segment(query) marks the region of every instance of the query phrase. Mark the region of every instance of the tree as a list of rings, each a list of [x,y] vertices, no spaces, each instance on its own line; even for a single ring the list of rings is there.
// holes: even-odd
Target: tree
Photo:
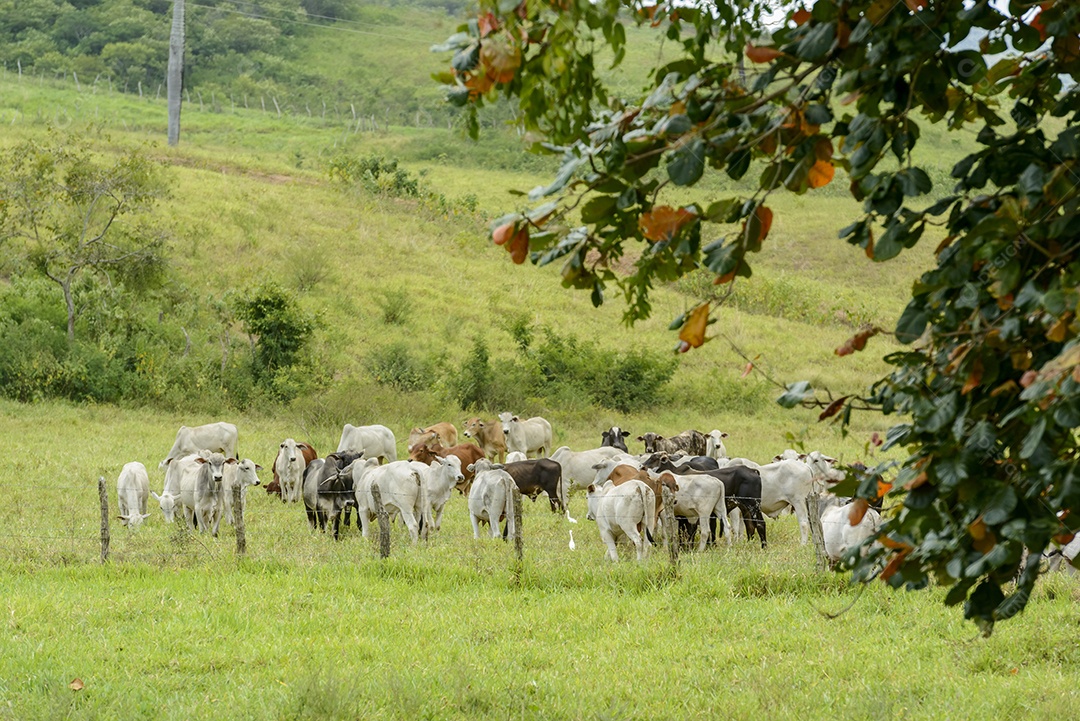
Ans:
[[[18,145],[3,155],[0,176],[0,239],[14,244],[16,253],[25,258],[32,267],[60,287],[67,310],[67,338],[74,341],[77,312],[74,284],[87,271],[111,283],[114,278],[144,279],[155,274],[163,264],[164,234],[158,229],[138,221],[167,190],[158,165],[136,149],[109,160],[95,156],[85,141],[72,137],[50,137],[44,142],[29,140]]]
[[[476,109],[501,94],[518,100],[525,126],[564,158],[558,177],[529,196],[541,206],[501,219],[493,235],[518,264],[562,262],[563,285],[589,290],[596,305],[613,285],[624,295],[628,322],[648,316],[650,285],[703,267],[715,275],[716,294],[677,322],[683,351],[703,344],[711,313],[738,280],[751,277],[751,256],[767,241],[773,215],[767,201],[776,192],[812,193],[844,171],[863,210],[838,235],[875,262],[886,261],[918,243],[928,225],[945,228],[934,269],[920,276],[893,333],[908,348],[884,358],[894,369],[863,396],[834,399],[803,382],[789,384],[781,404],[824,407],[821,417],[848,419],[855,408],[900,416],[884,446],[906,448],[892,491],[904,503],[864,558],[852,553],[846,561],[861,582],[878,576],[894,587],[923,588],[932,580],[950,588],[945,603],[960,604],[984,632],[1023,609],[1039,573],[1039,559],[1053,541],[1065,542],[1080,525],[1080,456],[1075,429],[1080,423],[1080,198],[1080,93],[1061,78],[1080,79],[1080,5],[1063,0],[1035,3],[1012,0],[819,0],[812,2],[623,3],[616,0],[507,3],[481,0],[479,13],[441,48],[454,51],[448,100],[469,110],[474,136]],[[609,95],[597,69],[601,48],[622,60],[630,22],[661,32],[679,55],[647,78],[642,96],[626,100]],[[951,171],[956,186],[937,203],[925,199],[933,184],[912,153],[929,123],[977,130],[977,144]],[[759,190],[719,198],[707,205],[667,201],[674,190],[694,185],[709,172],[737,179],[756,173]],[[846,488],[866,500],[878,494],[881,465]],[[836,352],[860,352],[883,329],[867,327]],[[609,270],[629,249],[646,246],[629,276]],[[750,72],[745,85],[736,68],[744,57]]]
[[[314,318],[307,314],[292,295],[274,283],[268,283],[234,298],[232,304],[247,333],[255,338],[253,360],[253,373],[255,380],[272,389],[276,373],[299,363],[302,351],[308,345],[315,328]]]

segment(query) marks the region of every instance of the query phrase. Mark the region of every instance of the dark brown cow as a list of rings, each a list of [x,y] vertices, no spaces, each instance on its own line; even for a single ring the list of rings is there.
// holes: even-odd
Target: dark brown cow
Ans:
[[[663,507],[662,494],[662,487],[666,485],[673,493],[678,491],[678,486],[673,477],[667,474],[660,479],[653,479],[646,471],[626,464],[615,466],[607,478],[615,485],[618,486],[632,479],[640,480],[652,489],[655,495],[656,517],[659,517]]]
[[[541,492],[547,493],[551,509],[554,512],[565,512],[566,508],[562,480],[562,468],[559,463],[550,459],[539,458],[505,464],[504,468],[514,479],[520,492],[528,497],[534,502]]]

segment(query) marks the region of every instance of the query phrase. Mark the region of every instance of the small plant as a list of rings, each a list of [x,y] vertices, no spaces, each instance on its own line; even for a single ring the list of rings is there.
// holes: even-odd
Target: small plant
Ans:
[[[377,348],[370,353],[366,360],[366,367],[378,384],[390,386],[401,391],[412,391],[421,390],[427,387],[431,374],[429,364],[422,359],[415,356],[404,342],[396,342],[389,345]]]
[[[383,291],[381,300],[377,302],[381,311],[383,323],[387,325],[405,325],[411,316],[412,312],[412,301],[409,293],[405,288],[399,287],[397,288]]]

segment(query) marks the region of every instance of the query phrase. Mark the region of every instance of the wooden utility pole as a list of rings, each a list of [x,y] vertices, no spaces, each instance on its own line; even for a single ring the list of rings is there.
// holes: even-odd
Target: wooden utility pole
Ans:
[[[169,45],[169,56],[167,70],[168,141],[168,145],[177,146],[179,141],[182,94],[183,59],[185,40],[185,0],[174,0],[173,14]]]

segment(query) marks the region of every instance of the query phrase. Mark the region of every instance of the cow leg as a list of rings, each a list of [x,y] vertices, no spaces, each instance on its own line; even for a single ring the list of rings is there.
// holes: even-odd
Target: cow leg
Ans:
[[[472,526],[474,533],[474,539],[480,540],[479,520],[477,516],[471,513],[470,514],[470,518]]]
[[[711,514],[699,515],[698,520],[698,525],[701,535],[697,549],[699,553],[705,551],[711,538],[710,525],[712,521]]]
[[[411,510],[406,508],[401,510],[401,517],[404,524],[408,530],[412,542],[416,544],[419,539],[420,528],[418,523]]]
[[[331,515],[333,530],[333,537],[335,541],[340,540],[340,531],[341,511],[334,511]]]
[[[627,537],[632,543],[636,552],[636,557],[639,562],[645,560],[645,544],[639,529],[636,525],[625,530],[624,532]]]
[[[310,509],[305,508],[310,527],[314,531],[317,527],[317,522],[316,513]]]
[[[603,529],[601,532],[601,539],[607,547],[607,551],[605,557],[609,560],[617,563],[619,559],[617,549],[615,537],[609,530]]]
[[[800,541],[801,545],[806,545],[808,541],[809,533],[808,513],[806,499],[799,499],[792,507],[798,521],[800,532]]]

